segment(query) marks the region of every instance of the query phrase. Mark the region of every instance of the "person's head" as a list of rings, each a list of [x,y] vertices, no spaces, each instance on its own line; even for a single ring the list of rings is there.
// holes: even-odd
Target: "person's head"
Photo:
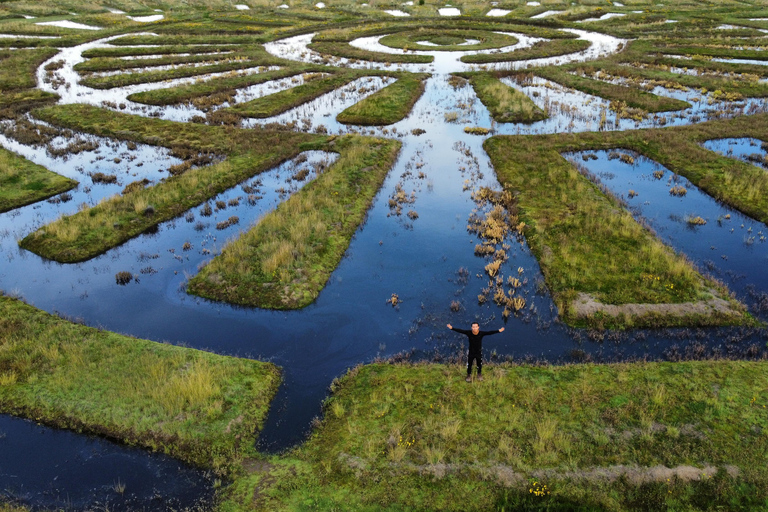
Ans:
[[[471,330],[473,334],[478,334],[479,332],[479,323],[477,322],[473,322],[471,325]]]

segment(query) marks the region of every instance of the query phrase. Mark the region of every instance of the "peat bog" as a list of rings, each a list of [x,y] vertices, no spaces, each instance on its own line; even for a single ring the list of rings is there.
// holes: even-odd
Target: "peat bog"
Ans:
[[[464,340],[445,330],[445,324],[507,325],[504,334],[485,340],[488,363],[595,363],[697,359],[766,359],[768,284],[763,271],[767,236],[766,116],[765,13],[761,7],[719,9],[647,2],[599,9],[586,2],[509,6],[506,16],[486,16],[487,6],[476,2],[460,6],[461,17],[442,16],[431,3],[398,6],[407,17],[393,16],[377,7],[345,2],[277,8],[260,3],[236,9],[220,1],[204,9],[147,6],[76,7],[3,3],[0,9],[0,185],[34,194],[0,206],[0,289],[36,307],[105,330],[225,355],[269,361],[281,368],[281,381],[256,447],[275,454],[302,442],[310,432],[375,431],[388,438],[397,426],[360,424],[353,402],[328,397],[332,381],[358,365],[382,360],[461,361]],[[344,438],[332,449],[316,440],[298,449],[296,461],[243,465],[254,469],[231,486],[226,499],[237,502],[281,471],[293,472],[320,509],[344,500],[336,496],[313,496],[312,473],[350,490],[357,484],[328,476],[336,470],[354,473],[353,462],[325,468],[326,450],[338,450],[377,466],[379,447],[397,460],[434,466],[464,455],[424,434],[431,447],[412,459],[399,443],[350,448]],[[517,472],[561,463],[561,444],[551,439],[531,454],[506,447]],[[7,494],[24,505],[61,506],[32,496],[31,483]],[[488,506],[533,505],[490,486]],[[301,492],[275,502],[277,489],[254,506],[291,508],[301,501]],[[17,466],[0,472],[35,475],[35,461],[7,460]],[[24,443],[42,434],[3,417]],[[89,31],[35,23],[64,20],[103,28]],[[105,498],[94,492],[73,507],[100,506]],[[205,462],[192,481],[214,485]],[[71,181],[48,185],[43,167]],[[707,310],[683,310],[682,304],[722,302]],[[364,504],[391,505],[373,490]],[[591,299],[606,308],[576,311]],[[565,489],[558,499],[579,501],[577,494]],[[18,171],[43,175],[22,183]],[[92,440],[56,441],[77,448]],[[343,385],[359,386],[356,369]],[[124,501],[108,503],[111,509],[136,506]],[[653,455],[642,463],[668,463]]]

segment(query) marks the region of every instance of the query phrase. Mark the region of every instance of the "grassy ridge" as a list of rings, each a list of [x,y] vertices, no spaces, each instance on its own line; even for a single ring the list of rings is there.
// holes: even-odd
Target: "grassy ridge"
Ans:
[[[464,51],[488,49],[514,45],[519,41],[515,38],[505,34],[467,29],[457,30],[430,30],[421,26],[418,30],[399,32],[382,37],[379,41],[380,44],[393,48],[399,49],[429,51]],[[470,45],[464,44],[466,39],[474,39],[480,42]],[[418,43],[420,41],[428,41],[440,46],[423,45]]]
[[[535,74],[544,78],[574,89],[612,101],[622,101],[630,107],[643,109],[648,112],[661,112],[679,110],[692,106],[687,102],[650,93],[638,88],[612,84],[573,74],[556,67],[537,68]]]
[[[32,49],[0,50],[0,90],[5,92],[18,91],[35,87],[37,85],[36,74],[36,70],[43,62],[57,54],[59,50],[52,48],[44,48],[40,49]]]
[[[407,116],[416,102],[424,92],[426,75],[422,74],[402,73],[397,81],[387,86],[359,102],[349,107],[337,115],[337,121],[347,124],[372,125],[386,125],[396,123]]]
[[[601,322],[612,322],[602,318],[584,318],[572,309],[579,293],[586,293],[607,304],[649,303],[654,304],[691,302],[707,296],[706,290],[711,287],[683,258],[675,254],[635,221],[630,213],[620,208],[560,155],[560,146],[543,138],[510,139],[497,137],[487,140],[484,146],[504,187],[517,193],[520,219],[526,223],[526,237],[540,263],[545,278],[561,315],[566,322],[579,325],[584,322],[595,327],[602,327]],[[666,286],[650,287],[641,279],[644,274],[657,275]],[[733,323],[734,318],[695,318],[696,323],[708,324]],[[647,320],[629,316],[618,323],[641,324]],[[680,319],[666,318],[658,319],[659,325],[675,325]]]
[[[234,94],[238,89],[260,84],[269,81],[297,75],[315,69],[313,66],[295,66],[262,73],[216,78],[202,82],[132,94],[128,96],[129,100],[150,105],[171,105],[181,103],[205,96],[211,96],[215,94]]]
[[[525,94],[503,83],[489,73],[479,72],[475,73],[464,73],[460,75],[468,78],[482,104],[489,110],[494,120],[501,122],[530,123],[549,118],[548,114],[534,104],[532,100]]]
[[[768,97],[768,86],[758,82],[733,80],[727,77],[698,76],[675,73],[663,70],[638,68],[619,64],[597,64],[589,63],[580,65],[578,69],[587,73],[603,72],[614,76],[635,79],[656,80],[677,83],[683,86],[691,88],[707,89],[713,91],[717,90],[734,93],[748,97]],[[684,67],[689,64],[695,68],[695,61],[679,61],[672,59],[662,60],[666,65]],[[566,75],[573,76],[567,73],[562,72],[552,72],[550,67],[543,73],[555,75],[559,73]],[[536,73],[541,74],[537,69]]]
[[[10,298],[0,296],[0,408],[2,412],[31,418],[49,425],[100,434],[129,443],[164,452],[195,464],[226,472],[243,456],[253,454],[256,431],[260,429],[279,380],[279,372],[272,364],[216,355],[201,351],[132,338],[68,322]]]
[[[337,57],[367,61],[394,63],[433,63],[434,57],[427,55],[410,55],[392,54],[384,52],[377,52],[360,49],[343,42],[325,41],[317,41],[308,45],[308,48],[322,54]]]
[[[523,60],[543,58],[560,56],[585,50],[592,44],[587,41],[578,39],[556,39],[554,40],[537,42],[532,47],[516,50],[512,52],[468,55],[462,56],[460,60],[466,63],[470,63],[481,64],[495,62],[511,62]]]
[[[41,166],[35,164],[26,159],[0,147],[0,212],[4,212],[18,207],[23,206],[65,191],[77,186],[77,182],[54,173]]]
[[[654,237],[634,222],[628,212],[621,210],[559,155],[563,152],[621,147],[639,152],[689,179],[712,196],[733,206],[763,222],[768,221],[768,177],[762,169],[705,150],[699,144],[705,140],[723,137],[765,137],[768,116],[759,115],[678,128],[569,135],[494,137],[484,143],[500,180],[508,190],[518,192],[520,216],[526,223],[526,236],[541,265],[546,281],[566,322],[578,324],[585,320],[575,318],[571,308],[579,291],[598,297],[604,303],[679,303],[698,299],[710,287],[687,262],[667,249]],[[641,273],[657,275],[671,287],[653,288],[643,283]],[[710,318],[696,318],[696,323],[728,323],[738,319],[714,316]],[[674,319],[649,318],[650,325],[676,323]],[[639,319],[624,318],[617,321],[617,326],[630,326]],[[588,318],[587,322],[595,326],[605,326],[605,318]]]
[[[313,79],[298,86],[246,102],[220,110],[224,112],[231,112],[245,117],[258,118],[265,118],[279,114],[346,85],[362,75],[355,72],[339,72],[326,77]]]
[[[217,73],[242,70],[256,67],[280,64],[282,61],[270,55],[260,46],[255,46],[239,52],[233,56],[222,56],[231,57],[232,61],[196,67],[183,67],[172,69],[117,74],[108,76],[96,76],[84,77],[79,81],[84,85],[98,89],[107,89],[174,79],[184,78],[212,73]],[[126,61],[125,67],[131,67],[130,63]]]
[[[766,362],[705,361],[695,362],[530,367],[505,365],[488,367],[483,383],[465,384],[461,367],[429,364],[374,364],[353,369],[338,383],[324,407],[325,419],[305,445],[277,461],[266,474],[245,475],[232,484],[222,510],[468,510],[656,510],[759,510],[768,498],[768,472],[765,465],[768,439],[762,432],[768,427]],[[693,466],[687,474],[691,482],[658,469]],[[727,476],[725,465],[737,467],[738,478]],[[536,482],[552,494],[535,496]]]
[[[286,132],[260,132],[258,137],[252,137],[253,131],[231,130],[139,118],[86,106],[72,105],[47,109],[39,114],[45,119],[70,128],[94,132],[99,135],[171,146],[179,144],[197,149],[207,148],[230,156],[227,160],[211,166],[193,169],[148,188],[108,198],[91,208],[59,219],[30,234],[20,242],[20,246],[48,258],[62,262],[84,261],[104,252],[134,237],[161,222],[169,220],[249,177],[272,167],[302,151],[302,145],[321,141],[324,137]]]
[[[341,153],[338,161],[263,219],[247,233],[225,247],[223,252],[202,269],[188,284],[188,293],[230,303],[276,309],[297,309],[308,305],[317,297],[341,259],[395,159],[401,145],[398,141],[348,135],[331,141],[330,149]]]

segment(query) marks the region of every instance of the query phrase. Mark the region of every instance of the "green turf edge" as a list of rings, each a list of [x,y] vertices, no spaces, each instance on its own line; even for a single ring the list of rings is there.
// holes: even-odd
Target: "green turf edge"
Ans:
[[[570,176],[574,186],[586,179],[575,175],[570,166],[559,155],[564,152],[600,149],[623,148],[636,151],[683,175],[712,196],[729,204],[764,223],[768,218],[768,202],[762,197],[768,190],[768,178],[762,169],[706,151],[698,144],[710,139],[725,137],[764,137],[768,115],[742,116],[726,121],[714,121],[686,127],[604,133],[565,134],[544,136],[496,137],[487,140],[484,145],[492,160],[500,182],[517,194],[523,189],[529,194],[536,190],[541,179],[537,174],[561,169],[562,177]],[[528,204],[525,196],[520,196],[521,219],[527,223],[526,236],[542,267],[545,277],[563,318],[568,323],[579,326],[627,328],[640,326],[746,323],[755,322],[748,314],[739,318],[714,316],[710,318],[693,317],[689,318],[652,315],[644,319],[626,317],[608,318],[600,316],[585,319],[572,317],[572,306],[579,291],[598,296],[608,294],[607,303],[648,302],[649,296],[641,301],[632,295],[642,290],[626,282],[617,288],[604,289],[605,282],[590,290],[574,287],[573,282],[603,283],[609,274],[597,279],[584,269],[574,274],[578,278],[554,279],[563,272],[553,258],[563,246],[561,241],[555,241],[551,236],[573,237],[570,224],[580,218],[569,214],[551,224],[537,225],[541,220],[550,216],[546,208],[555,208],[559,200],[548,202],[545,210],[535,202]],[[673,303],[692,300],[702,291],[688,277],[686,285],[681,282],[667,300]],[[603,247],[595,242],[590,251],[599,251],[593,255],[629,249],[634,243],[627,239],[620,244]],[[558,207],[570,211],[577,205],[577,210],[586,204],[581,200],[570,206],[562,204]],[[595,187],[589,196],[597,199],[600,194]],[[666,302],[659,295],[650,302]],[[726,297],[728,292],[720,288],[719,296]],[[526,169],[526,179],[520,180],[522,169]],[[658,269],[647,269],[649,273],[658,273]],[[612,280],[618,275],[611,271]],[[645,237],[654,238],[647,232]]]
[[[579,39],[557,39],[555,40],[537,42],[531,47],[504,53],[488,53],[462,56],[460,60],[465,63],[482,64],[496,62],[512,62],[517,61],[561,56],[585,50],[592,44],[587,41]]]
[[[582,92],[603,98],[612,102],[617,101],[622,101],[629,107],[641,109],[651,113],[681,110],[692,106],[688,102],[653,94],[638,88],[612,84],[598,80],[572,74],[552,66],[544,68],[538,68],[533,72],[541,77]]]
[[[0,295],[0,412],[28,418],[51,426],[96,434],[168,454],[226,475],[243,457],[255,455],[254,444],[280,381],[279,369],[270,363],[218,355],[198,350],[134,338],[73,323],[49,314],[10,297]]]
[[[77,186],[78,182],[57,174],[18,155],[0,147],[0,213],[36,202],[51,196],[71,189]]]
[[[339,138],[331,137],[327,146],[315,148],[339,152],[341,156],[331,167],[266,216],[248,232],[229,244],[188,283],[187,293],[233,304],[274,309],[298,309],[311,304],[319,294],[342,258],[402,146],[399,141],[347,135]]]
[[[406,63],[427,64],[434,61],[434,57],[427,55],[412,55],[392,54],[384,52],[377,52],[360,49],[343,42],[325,41],[309,43],[308,48],[324,55],[329,61],[336,57],[367,61],[391,63]]]
[[[479,99],[489,111],[493,119],[498,122],[529,123],[543,120],[549,117],[547,113],[536,105],[527,95],[503,83],[499,79],[488,73],[482,72],[456,73],[456,75],[468,79]]]
[[[516,510],[759,510],[768,501],[768,438],[763,434],[768,425],[767,362],[723,361],[547,366],[492,364],[484,367],[485,382],[465,383],[463,366],[427,363],[375,364],[355,367],[332,385],[332,394],[324,403],[324,418],[304,445],[239,475],[224,493],[219,511],[264,510],[279,511],[312,510]],[[687,466],[703,468],[708,465],[719,470],[693,482],[663,477],[643,483],[630,477],[610,479],[596,476],[620,471],[624,467],[651,474],[651,468]],[[552,493],[533,497],[534,482]],[[739,476],[728,476],[727,465]]]
[[[401,32],[384,36],[379,40],[380,44],[396,49],[403,49],[411,51],[469,51],[493,49],[517,44],[518,40],[514,37],[492,32],[469,29],[458,29],[454,30],[436,29],[432,30],[421,28],[417,30]],[[439,35],[447,35],[468,39],[477,39],[481,42],[474,44],[451,44],[436,46],[422,45],[417,42],[419,38],[428,40],[430,36]]]
[[[70,128],[124,140],[173,146],[180,145],[198,150],[205,147],[228,156],[226,160],[210,166],[192,169],[180,175],[168,178],[154,186],[106,199],[95,206],[68,216],[64,216],[28,235],[18,243],[21,247],[53,260],[68,263],[88,260],[121,244],[160,223],[171,219],[248,178],[271,168],[303,151],[304,146],[324,140],[323,136],[297,133],[260,131],[258,137],[253,137],[253,131],[185,124],[142,118],[82,105],[69,105],[45,109],[37,112],[42,119]]]
[[[178,86],[173,88],[160,89],[132,94],[126,98],[132,101],[152,105],[160,106],[178,104],[205,96],[209,96],[220,93],[234,93],[238,89],[260,84],[269,81],[293,76],[312,71],[321,71],[317,66],[294,66],[257,74],[242,75],[234,77],[220,78],[215,78],[204,82]]]
[[[429,75],[425,74],[401,73],[399,78],[394,83],[387,86],[357,103],[349,107],[337,115],[336,120],[344,124],[369,125],[386,125],[395,123],[405,118],[410,112],[413,106],[423,93],[425,89],[425,81]]]

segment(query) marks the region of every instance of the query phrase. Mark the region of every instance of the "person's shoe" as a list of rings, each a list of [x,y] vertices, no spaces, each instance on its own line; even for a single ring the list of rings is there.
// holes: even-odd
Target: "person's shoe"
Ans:
[[[470,383],[472,382],[472,378],[471,376],[467,376],[465,380],[466,380],[466,382]]]
[[[482,375],[478,375],[477,378],[478,381],[481,382],[484,380]]]

